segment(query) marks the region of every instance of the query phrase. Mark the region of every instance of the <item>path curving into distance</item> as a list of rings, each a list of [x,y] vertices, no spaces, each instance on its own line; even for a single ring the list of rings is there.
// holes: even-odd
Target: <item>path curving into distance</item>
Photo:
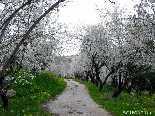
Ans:
[[[92,99],[88,93],[88,91],[85,85],[79,83],[74,81],[75,80],[69,79],[65,79],[66,83],[67,81],[67,86],[62,93],[58,95],[53,99],[52,99],[46,103],[41,105],[41,107],[45,107],[47,111],[53,114],[55,115],[53,116],[111,116],[110,113],[109,113],[105,110]]]

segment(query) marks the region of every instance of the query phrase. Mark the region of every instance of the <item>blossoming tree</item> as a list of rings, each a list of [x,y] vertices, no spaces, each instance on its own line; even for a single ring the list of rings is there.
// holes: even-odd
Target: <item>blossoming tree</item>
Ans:
[[[123,89],[128,89],[133,87],[137,90],[141,89],[145,89],[138,86],[132,86],[132,83],[134,83],[143,78],[140,78],[145,75],[149,72],[152,73],[154,69],[154,61],[155,63],[154,54],[154,41],[155,31],[154,24],[155,26],[154,17],[155,19],[154,10],[154,4],[149,2],[142,1],[140,4],[135,6],[136,12],[134,15],[126,15],[122,9],[120,12],[116,6],[114,12],[107,12],[103,17],[109,20],[102,19],[105,21],[98,25],[88,27],[81,46],[81,56],[86,56],[77,61],[83,62],[77,64],[83,64],[84,68],[80,68],[82,73],[85,71],[91,73],[90,79],[95,79],[96,83],[100,82],[100,90],[103,90],[103,85],[107,82],[108,78],[111,84],[111,85],[115,87],[115,91],[112,97],[115,98],[121,93]],[[146,85],[149,84],[152,88],[154,84],[150,84],[151,79],[147,78],[145,81]],[[105,77],[101,77],[101,72],[105,72],[103,69],[107,70]],[[108,13],[108,18],[107,16]]]
[[[54,36],[51,36],[55,33],[49,33],[49,36],[46,32],[47,25],[49,22],[50,15],[47,14],[51,13],[56,14],[57,10],[60,5],[61,2],[64,2],[64,0],[53,1],[45,0],[23,0],[25,1],[19,0],[6,0],[1,2],[2,5],[3,3],[4,8],[0,15],[2,20],[1,19],[0,28],[0,60],[1,58],[0,65],[0,94],[3,102],[3,106],[4,108],[8,106],[8,100],[6,96],[7,91],[15,79],[16,78],[12,78],[10,82],[9,82],[5,85],[3,85],[5,78],[13,69],[14,71],[15,69],[14,74],[18,71],[19,68],[24,67],[34,67],[38,69],[44,68],[44,66],[47,66],[49,62],[52,58],[53,51],[55,47],[56,41],[54,41]],[[37,25],[41,22],[41,26]],[[41,20],[45,20],[42,23]]]

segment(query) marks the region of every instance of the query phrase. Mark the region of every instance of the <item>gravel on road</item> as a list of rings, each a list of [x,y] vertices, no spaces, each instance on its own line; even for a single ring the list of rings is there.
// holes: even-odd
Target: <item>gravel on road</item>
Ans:
[[[46,112],[47,111],[55,116],[110,116],[112,115],[105,110],[99,105],[95,102],[94,101],[90,96],[88,90],[85,85],[79,83],[74,81],[75,80],[69,79],[65,79],[66,83],[67,81],[67,86],[62,93],[58,95],[53,99],[52,99],[46,103],[39,105],[42,107],[46,108]]]

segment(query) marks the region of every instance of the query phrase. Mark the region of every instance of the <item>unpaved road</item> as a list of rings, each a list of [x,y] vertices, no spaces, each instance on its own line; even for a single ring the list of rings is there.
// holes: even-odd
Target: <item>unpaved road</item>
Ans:
[[[111,116],[110,114],[99,105],[95,103],[88,93],[88,91],[85,85],[79,83],[74,81],[71,79],[65,79],[66,83],[67,81],[67,86],[62,93],[56,96],[55,99],[53,99],[46,103],[41,105],[41,107],[45,107],[47,111],[53,114],[55,115],[53,116]]]

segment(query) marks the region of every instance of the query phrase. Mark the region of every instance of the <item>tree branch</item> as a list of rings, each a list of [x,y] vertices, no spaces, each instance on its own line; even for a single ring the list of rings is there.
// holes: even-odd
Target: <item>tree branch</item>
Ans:
[[[114,4],[116,3],[110,0],[109,1]]]
[[[58,6],[59,3],[63,1],[62,0],[58,0],[55,4],[52,5],[49,9],[45,11],[45,13],[40,16],[29,29],[23,36],[22,40],[18,43],[12,54],[10,56],[8,60],[4,63],[3,68],[3,69],[0,73],[0,77],[1,79],[4,74],[6,70],[10,65],[11,62],[18,51],[20,47],[24,42],[27,38],[31,31],[33,30],[43,17],[44,17],[57,6]],[[1,85],[1,81],[0,83]]]
[[[2,38],[8,25],[13,18],[14,16],[15,18],[15,16],[19,11],[19,10],[23,8],[27,5],[31,4],[31,1],[33,0],[28,0],[28,2],[27,2],[20,7],[16,10],[12,13],[14,14],[9,15],[11,16],[7,18],[5,22],[4,20],[4,22],[0,28],[1,32],[0,37],[0,44],[2,40]]]

